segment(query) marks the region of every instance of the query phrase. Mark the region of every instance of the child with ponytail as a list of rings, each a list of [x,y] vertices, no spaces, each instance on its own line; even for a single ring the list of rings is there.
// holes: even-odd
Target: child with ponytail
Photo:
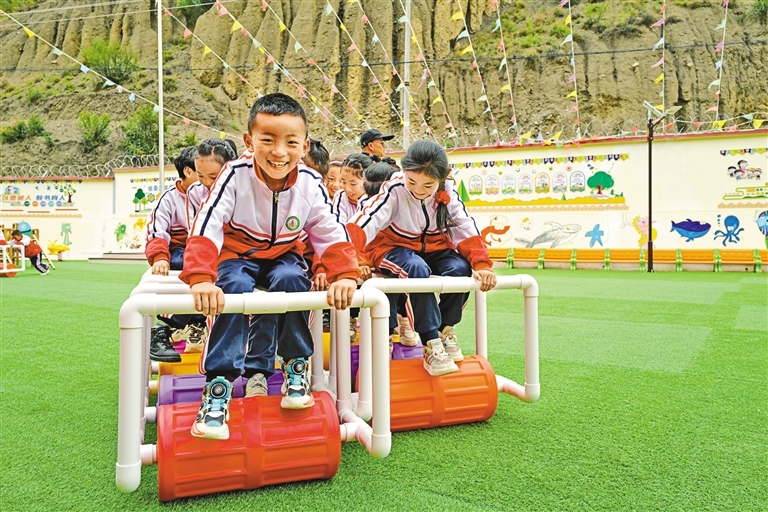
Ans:
[[[364,253],[367,260],[360,263],[371,264],[387,277],[402,278],[427,278],[432,275],[445,276],[472,276],[481,282],[480,290],[487,291],[495,287],[496,279],[486,247],[472,218],[467,213],[450,179],[447,156],[441,146],[431,141],[416,141],[408,150],[401,160],[403,171],[384,184],[376,197],[370,199],[360,211],[347,224],[348,232],[359,254]],[[468,298],[469,293],[447,293],[440,296],[439,304],[433,293],[414,293],[408,295],[407,308],[408,316],[424,347],[424,367],[433,377],[458,371],[456,363],[463,360],[463,356],[453,328],[461,320],[462,310]]]

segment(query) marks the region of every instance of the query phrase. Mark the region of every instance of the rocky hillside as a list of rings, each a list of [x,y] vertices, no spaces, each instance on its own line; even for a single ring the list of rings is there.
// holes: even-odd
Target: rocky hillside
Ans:
[[[402,73],[404,27],[400,0],[362,0],[361,5],[347,0],[330,0],[347,30],[342,32],[335,14],[326,15],[327,0],[268,0],[269,10],[259,1],[232,0],[221,3],[243,28],[232,30],[233,20],[213,6],[179,9],[198,0],[165,0],[181,23],[164,16],[165,107],[218,131],[204,131],[171,116],[168,147],[217,133],[241,134],[246,124],[248,108],[259,92],[281,91],[296,95],[296,86],[255,47],[246,30],[351,131],[345,132],[341,124],[322,122],[322,115],[311,114],[311,132],[339,150],[369,123],[383,131],[401,133],[400,121],[387,100],[381,101],[382,89],[400,109],[400,94],[381,45],[372,43],[373,29]],[[39,163],[42,154],[50,164],[100,163],[119,155],[120,128],[141,103],[102,85],[7,19],[0,20],[0,106],[2,126],[38,114],[52,135],[47,142],[39,138],[0,146],[6,164]],[[643,100],[659,103],[660,85],[653,83],[661,68],[652,69],[662,52],[650,50],[661,37],[661,28],[650,27],[660,16],[661,2],[654,0],[571,1],[581,128],[591,134],[627,131],[644,118]],[[573,100],[565,97],[571,90],[570,44],[560,45],[569,32],[559,0],[499,0],[517,118],[521,130],[548,136],[562,128],[565,137],[575,136]],[[478,83],[466,37],[456,40],[464,29],[461,19],[450,19],[459,10],[457,0],[413,0],[413,26],[437,87],[418,86],[424,69],[421,62],[412,63],[412,91],[415,103],[438,139],[449,145],[487,143],[495,138]],[[83,50],[100,37],[136,54],[140,68],[123,85],[147,98],[156,99],[156,20],[153,0],[93,1],[96,6],[68,9],[84,4],[78,0],[49,0],[35,3],[14,17],[66,53],[81,59]],[[716,89],[707,87],[717,78],[715,47],[723,33],[715,28],[725,15],[721,0],[667,0],[665,84],[666,106],[682,105],[678,118],[708,120]],[[768,41],[764,25],[746,16],[755,0],[730,0],[721,97],[721,118],[768,110]],[[514,138],[508,92],[498,92],[508,83],[498,48],[500,31],[493,31],[497,18],[494,0],[462,0],[462,9],[502,140]],[[110,143],[89,153],[84,150],[75,124],[82,109],[112,116]],[[425,137],[421,118],[414,107],[411,116],[414,137]],[[457,131],[458,141],[447,138],[445,108]],[[184,22],[198,36],[184,38]],[[219,55],[232,67],[226,68],[213,54]],[[313,105],[307,98],[303,103],[310,113]],[[413,44],[412,61],[420,52]],[[347,100],[364,119],[348,108]],[[361,53],[350,48],[353,39]],[[341,94],[331,94],[334,83]],[[371,22],[363,24],[363,11]],[[443,101],[434,103],[439,91]],[[319,66],[330,81],[325,83]]]

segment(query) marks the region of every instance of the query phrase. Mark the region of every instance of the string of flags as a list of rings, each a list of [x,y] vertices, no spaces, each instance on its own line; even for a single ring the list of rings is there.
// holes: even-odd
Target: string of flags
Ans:
[[[448,131],[448,138],[453,138],[458,140],[458,136],[448,110],[447,106],[443,101],[441,92],[435,80],[425,56],[421,61],[424,67],[422,78],[419,85],[419,89],[423,86],[423,82],[426,82],[426,90],[429,106],[434,107],[439,103],[443,109],[442,114],[447,122],[443,129],[444,131]],[[417,45],[419,55],[424,56],[425,54],[419,42],[412,24],[406,22],[406,17],[402,16],[397,23],[405,23],[410,29],[411,42]],[[429,102],[429,90],[434,88],[436,96]],[[404,13],[406,10],[402,0],[398,0]],[[426,127],[426,120],[422,122],[422,127]]]
[[[391,75],[399,81],[395,92],[405,90],[408,99],[409,109],[415,109],[417,114],[421,119],[420,127],[425,129],[425,133],[437,141],[432,129],[429,125],[420,107],[415,104],[412,92],[408,87],[390,57],[390,55],[377,33],[370,19],[367,15],[361,3],[357,0],[348,0],[350,5],[356,4],[362,13],[361,20],[363,26],[370,28],[373,34],[371,41],[372,46],[379,45],[383,52],[384,59],[391,67]],[[420,81],[419,88],[423,86],[427,76],[426,68]],[[383,101],[389,97],[383,89],[380,98]],[[420,52],[415,60],[419,61],[424,59],[424,54]],[[374,73],[373,78],[373,83],[380,83]],[[411,136],[410,127],[406,135]],[[411,36],[412,40],[416,37]]]
[[[481,87],[481,94],[475,101],[478,103],[485,103],[486,107],[482,114],[489,114],[491,125],[490,135],[492,136],[491,140],[496,144],[500,143],[496,121],[493,114],[488,94],[477,59],[476,55],[466,21],[466,17],[460,0],[455,0],[459,10],[451,16],[450,20],[462,21],[464,29],[455,39],[457,42],[462,39],[467,38],[468,45],[459,52],[461,56],[471,53],[472,57],[472,67],[476,72],[477,79]],[[504,92],[504,86],[501,92]]]
[[[288,80],[289,85],[296,88],[298,96],[312,102],[313,113],[321,115],[323,122],[329,123],[331,117],[341,128],[335,128],[335,132],[344,138],[344,145],[354,145],[345,135],[352,131],[340,118],[333,113],[304,85],[279,61],[267,50],[265,46],[256,39],[220,2],[215,2],[214,7],[220,16],[227,15],[234,22],[230,29],[230,34],[234,33],[238,29],[242,35],[249,38],[254,46],[265,59],[265,66],[271,66],[273,71],[277,72],[280,71]]]
[[[58,57],[62,56],[67,58],[78,66],[80,71],[85,74],[92,74],[97,77],[102,81],[102,89],[109,87],[114,87],[116,92],[120,94],[126,93],[128,101],[133,103],[139,100],[144,102],[153,106],[154,113],[160,113],[160,105],[138,93],[118,84],[104,75],[90,68],[75,58],[48,41],[21,23],[12,16],[0,9],[0,14],[4,14],[8,18],[19,26],[29,38],[35,38],[51,48],[53,54]],[[218,137],[223,139],[231,135],[222,130],[210,127],[198,121],[191,119],[165,107],[163,109],[164,113],[175,117],[181,119],[184,125],[188,125],[193,124],[204,130],[217,133]]]
[[[581,126],[580,111],[577,80],[577,76],[575,58],[575,49],[573,37],[573,30],[571,4],[571,0],[561,0],[558,7],[564,8],[567,4],[568,14],[563,22],[569,29],[569,33],[560,44],[560,47],[570,43],[571,51],[571,57],[569,63],[571,70],[568,79],[568,84],[573,84],[573,90],[564,97],[568,99],[573,98],[575,102],[571,109],[575,116],[574,123],[576,126],[577,139],[581,139]]]
[[[371,128],[371,124],[335,84],[331,82],[330,77],[304,47],[290,29],[286,25],[282,19],[266,0],[261,0],[261,9],[263,13],[269,10],[278,22],[280,32],[287,32],[294,41],[294,50],[297,55],[301,51],[306,56],[308,65],[315,67],[322,74],[324,84],[330,87],[330,97],[332,101],[337,94],[345,101],[347,109],[354,113],[358,122],[362,122],[367,128]],[[326,17],[327,15],[327,5],[326,7]]]
[[[658,111],[662,112],[666,112],[665,91],[665,68],[666,46],[665,40],[666,34],[666,11],[667,5],[665,0],[660,11],[662,17],[656,22],[651,25],[651,28],[661,28],[661,37],[651,50],[654,51],[661,49],[661,58],[652,65],[651,69],[661,68],[660,73],[654,80],[655,85],[661,84],[661,90],[659,93],[661,103],[657,105],[655,100],[651,102]],[[667,125],[664,125],[664,131],[667,131]]]
[[[722,37],[719,43],[715,47],[715,54],[721,54],[715,64],[715,68],[719,73],[718,78],[709,84],[708,90],[712,90],[712,87],[716,87],[715,97],[716,101],[715,106],[708,108],[705,112],[715,112],[715,119],[712,124],[712,128],[720,129],[724,128],[719,123],[720,112],[719,112],[721,92],[721,85],[723,73],[724,55],[726,35],[726,29],[729,4],[730,0],[723,0],[723,6],[725,9],[724,17],[720,23],[714,30],[722,30]]]
[[[508,131],[514,128],[519,141],[520,131],[517,121],[511,81],[510,74],[510,68],[507,57],[503,28],[501,23],[500,0],[490,0],[490,9],[496,9],[497,18],[494,26],[491,32],[499,31],[500,41],[497,50],[502,52],[503,57],[498,69],[500,73],[503,68],[505,71],[507,84],[502,87],[500,92],[509,91],[509,99],[507,103],[511,110],[510,125]]]
[[[362,61],[360,65],[368,70],[373,75],[373,83],[377,85],[382,93],[381,98],[389,102],[390,109],[398,118],[401,126],[404,126],[404,120],[388,94],[386,92],[381,82],[378,78],[373,70],[370,66],[350,33],[339,16],[337,11],[333,7],[329,1],[327,3],[324,15],[329,16],[332,12],[338,21],[340,30],[345,33],[351,44],[346,49],[347,54],[353,51],[357,51]],[[357,0],[349,0],[350,5],[357,2]]]

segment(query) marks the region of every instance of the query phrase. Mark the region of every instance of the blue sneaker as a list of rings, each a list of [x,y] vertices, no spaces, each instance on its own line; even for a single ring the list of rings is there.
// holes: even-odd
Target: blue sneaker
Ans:
[[[287,409],[304,409],[314,406],[314,400],[312,396],[310,386],[307,377],[308,363],[305,358],[295,358],[288,361],[283,367],[284,382],[282,386],[283,397],[281,403],[281,407]]]
[[[218,377],[206,384],[203,391],[201,407],[191,429],[191,436],[208,439],[223,440],[229,439],[229,431],[227,423],[229,416],[229,406],[232,395],[232,384],[223,377]]]

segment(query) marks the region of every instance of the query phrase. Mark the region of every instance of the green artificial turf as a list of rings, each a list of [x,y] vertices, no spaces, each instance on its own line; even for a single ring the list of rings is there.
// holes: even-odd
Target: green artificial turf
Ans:
[[[156,493],[156,467],[144,468],[139,490],[122,495],[115,486],[118,367],[118,309],[146,268],[142,265],[102,265],[66,261],[45,278],[30,270],[12,279],[0,279],[0,435],[0,510],[555,510],[766,510],[768,506],[768,421],[768,276],[751,274],[529,271],[539,282],[541,398],[533,405],[502,395],[495,417],[485,423],[394,434],[391,454],[384,460],[373,460],[358,443],[345,443],[339,472],[332,480],[286,485],[159,504]],[[496,372],[523,383],[522,302],[520,291],[489,293],[489,355]],[[459,331],[461,345],[470,353],[473,316],[471,302]]]

